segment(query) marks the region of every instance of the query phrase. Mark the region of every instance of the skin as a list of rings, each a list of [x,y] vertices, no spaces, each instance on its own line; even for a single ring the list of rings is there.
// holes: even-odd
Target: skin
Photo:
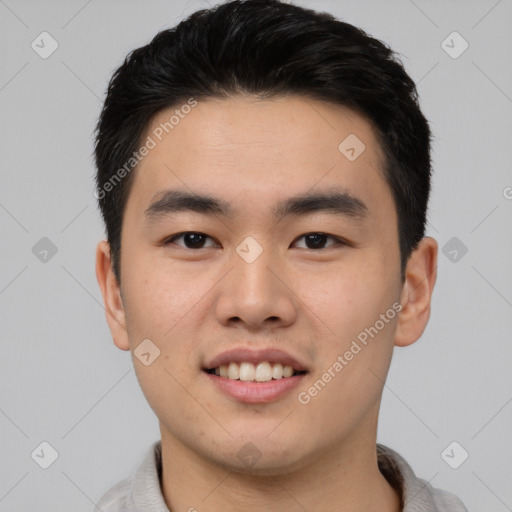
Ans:
[[[407,262],[405,282],[401,280],[396,210],[391,193],[382,175],[383,155],[370,123],[347,108],[296,96],[260,100],[248,95],[200,102],[144,159],[136,170],[124,217],[122,233],[121,287],[112,270],[108,243],[102,240],[97,247],[96,272],[115,346],[132,352],[147,337],[162,351],[149,367],[132,357],[137,377],[147,400],[160,421],[163,459],[162,492],[170,511],[282,511],[366,511],[395,512],[400,510],[398,496],[378,470],[375,448],[380,401],[394,346],[407,346],[419,338],[427,325],[437,266],[437,242],[425,236]],[[243,404],[218,391],[201,370],[207,359],[234,347],[279,347],[306,363],[309,371],[300,387],[271,403]],[[369,209],[363,221],[322,212],[276,220],[270,210],[278,200],[308,191],[318,191],[339,186],[361,199]],[[187,211],[175,213],[149,225],[143,214],[157,192],[173,188],[209,194],[227,201],[237,213],[230,218]],[[373,325],[396,302],[403,308],[308,404],[300,404],[296,395],[312,386],[365,328]],[[261,255],[250,265],[236,253],[236,247],[249,235],[264,249]],[[367,147],[352,163],[337,148],[349,134],[355,134]],[[208,234],[204,248],[188,248],[183,237],[166,246],[162,243],[172,235],[187,231]],[[327,238],[322,249],[309,248],[303,235],[321,232],[351,242],[342,246]],[[249,441],[262,453],[257,463],[249,468],[236,454]],[[148,133],[171,116],[173,109],[159,113],[149,126]]]

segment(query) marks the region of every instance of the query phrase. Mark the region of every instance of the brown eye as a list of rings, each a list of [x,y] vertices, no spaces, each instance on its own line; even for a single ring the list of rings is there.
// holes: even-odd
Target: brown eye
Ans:
[[[196,232],[185,232],[174,235],[166,240],[163,245],[169,245],[173,243],[177,240],[182,239],[184,244],[179,243],[175,244],[189,249],[200,249],[205,247],[205,241],[208,239],[212,239],[207,235],[202,233]]]
[[[323,233],[308,233],[298,238],[297,240],[304,239],[305,241],[306,249],[322,249],[327,248],[338,245],[342,245],[343,241],[333,236]],[[330,239],[335,242],[326,247],[326,242]]]

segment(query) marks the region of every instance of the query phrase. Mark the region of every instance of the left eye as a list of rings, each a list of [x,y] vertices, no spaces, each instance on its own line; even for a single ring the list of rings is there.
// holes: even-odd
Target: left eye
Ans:
[[[342,245],[343,241],[340,239],[324,233],[308,233],[301,236],[296,240],[304,239],[306,244],[307,245],[311,245],[303,248],[310,249],[320,249],[325,248],[326,239],[330,239],[334,241],[334,243],[327,247],[338,245]]]

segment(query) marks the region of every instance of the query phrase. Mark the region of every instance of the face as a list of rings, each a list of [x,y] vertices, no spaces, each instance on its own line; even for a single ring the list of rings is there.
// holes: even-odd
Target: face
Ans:
[[[176,442],[200,457],[240,470],[249,470],[247,459],[260,459],[251,470],[282,472],[361,443],[375,432],[380,396],[399,330],[403,335],[403,344],[419,336],[429,316],[398,311],[407,300],[407,282],[401,282],[396,209],[383,175],[383,155],[370,123],[350,110],[318,101],[292,96],[269,100],[244,97],[199,102],[166,133],[161,128],[176,109],[159,112],[146,133],[156,144],[138,166],[125,210],[122,233],[121,288],[116,287],[105,243],[98,247],[98,276],[107,306],[107,317],[117,347],[132,351],[134,367],[143,392],[159,420],[163,439]],[[279,364],[294,368],[294,376],[280,378]],[[409,314],[413,328],[400,327],[401,316]],[[238,367],[246,380],[232,380]]]

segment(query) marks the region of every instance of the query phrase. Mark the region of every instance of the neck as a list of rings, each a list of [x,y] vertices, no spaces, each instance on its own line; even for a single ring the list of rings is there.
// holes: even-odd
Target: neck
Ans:
[[[375,436],[371,442],[360,435],[358,441],[344,442],[342,446],[323,454],[315,453],[315,459],[302,461],[291,468],[284,468],[255,472],[241,472],[200,455],[184,445],[162,428],[162,492],[170,512],[186,511],[191,512],[238,512],[243,509],[256,512],[301,511],[305,510],[351,512],[400,512],[400,500],[397,493],[378,470]]]

